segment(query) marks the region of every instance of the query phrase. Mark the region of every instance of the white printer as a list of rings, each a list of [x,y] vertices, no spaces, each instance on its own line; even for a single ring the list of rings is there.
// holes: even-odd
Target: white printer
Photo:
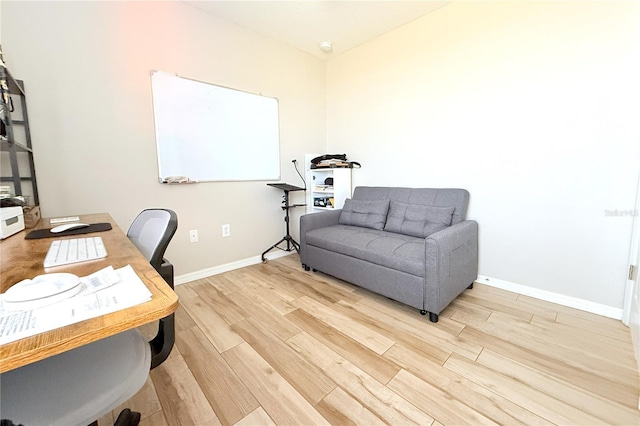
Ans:
[[[23,210],[21,206],[16,206],[12,207],[8,207],[0,208],[0,239],[4,239],[25,229]]]

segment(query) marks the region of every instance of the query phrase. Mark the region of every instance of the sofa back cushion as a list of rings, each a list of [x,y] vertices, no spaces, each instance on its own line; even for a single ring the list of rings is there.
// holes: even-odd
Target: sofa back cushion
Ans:
[[[365,201],[374,200],[381,200],[398,201],[409,204],[414,204],[439,207],[454,207],[451,223],[453,225],[465,220],[469,198],[469,193],[466,189],[448,188],[417,188],[395,187],[375,187],[359,186],[354,189],[352,199]]]
[[[349,225],[370,228],[380,230],[384,228],[389,208],[389,200],[362,200],[346,199],[339,218],[339,223],[345,225]]]
[[[417,204],[410,204],[394,200],[390,202],[390,207],[384,229],[386,231],[423,238],[433,233],[449,227],[451,224],[454,206],[440,207]]]

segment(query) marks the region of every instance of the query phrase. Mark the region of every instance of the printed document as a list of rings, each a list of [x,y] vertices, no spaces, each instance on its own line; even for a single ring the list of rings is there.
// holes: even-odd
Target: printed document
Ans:
[[[33,309],[16,310],[13,303],[10,308],[3,301],[3,294],[0,294],[0,345],[89,319],[137,305],[151,300],[151,293],[135,272],[131,266],[126,266],[116,270],[110,266],[88,276],[80,278],[83,288],[77,295],[53,304]]]

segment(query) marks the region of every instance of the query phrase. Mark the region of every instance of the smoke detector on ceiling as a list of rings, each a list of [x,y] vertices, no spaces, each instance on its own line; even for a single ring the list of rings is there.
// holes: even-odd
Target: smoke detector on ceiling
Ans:
[[[321,42],[320,45],[319,44],[321,50],[325,52],[331,52],[332,50],[332,43],[328,41],[324,41],[326,42]]]

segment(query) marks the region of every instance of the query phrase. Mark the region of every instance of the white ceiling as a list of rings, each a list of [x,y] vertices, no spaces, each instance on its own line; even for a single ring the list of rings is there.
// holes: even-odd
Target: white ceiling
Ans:
[[[327,59],[353,48],[450,3],[450,1],[421,0],[407,1],[383,1],[353,0],[349,1],[331,0],[309,0],[287,1],[272,0],[252,1],[237,0],[225,1],[181,0],[186,3],[224,20],[229,21],[307,52],[322,59]],[[321,50],[319,44],[327,40],[333,44],[333,50],[327,53]]]

